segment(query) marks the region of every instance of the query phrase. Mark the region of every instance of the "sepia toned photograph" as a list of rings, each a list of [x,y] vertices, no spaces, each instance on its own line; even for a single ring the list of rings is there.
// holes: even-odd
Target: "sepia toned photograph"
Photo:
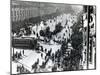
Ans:
[[[90,5],[72,4],[60,3],[38,2],[34,1],[16,0],[11,0],[10,7],[11,24],[10,27],[11,41],[10,39],[11,45],[10,66],[11,74],[14,75],[28,74],[41,73],[60,72],[87,70],[95,70],[96,68],[96,6],[94,5]]]

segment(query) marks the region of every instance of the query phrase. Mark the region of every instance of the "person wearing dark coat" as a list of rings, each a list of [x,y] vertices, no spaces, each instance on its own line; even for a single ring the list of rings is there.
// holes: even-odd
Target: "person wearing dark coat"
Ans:
[[[23,51],[23,56],[24,54],[24,49]]]

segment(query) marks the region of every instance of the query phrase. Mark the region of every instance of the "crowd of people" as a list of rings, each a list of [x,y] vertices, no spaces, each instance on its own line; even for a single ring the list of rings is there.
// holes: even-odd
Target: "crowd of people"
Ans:
[[[44,21],[40,21],[40,22],[35,24],[29,23],[31,24],[25,27],[26,28],[21,28],[19,33],[18,34],[18,35],[15,33],[14,32],[14,36],[17,36],[23,37],[28,36],[37,38],[45,40],[49,40],[50,39],[59,41],[57,40],[61,41],[64,39],[68,40],[67,39],[71,36],[72,31],[70,27],[77,21],[76,19],[78,18],[74,15],[68,14],[62,14],[59,16],[55,17],[51,19],[48,19]]]
[[[41,59],[38,58],[37,61],[35,61],[31,67],[33,72],[34,69],[34,72],[38,72],[38,70],[40,69],[39,73],[40,72],[41,72],[45,69],[47,69],[48,72],[47,64],[48,64],[51,59],[52,62],[51,71],[58,71],[69,70],[67,69],[63,69],[67,66],[63,65],[63,63],[65,58],[70,58],[67,56],[70,56],[71,48],[69,51],[68,47],[68,43],[70,43],[70,38],[72,33],[72,29],[71,28],[76,21],[77,23],[77,17],[75,15],[67,14],[63,13],[65,14],[62,14],[51,19],[48,19],[44,21],[39,22],[41,23],[32,24],[28,26],[26,27],[28,28],[21,28],[19,34],[20,35],[22,35],[19,37],[34,37],[36,40],[37,38],[38,46],[35,48],[36,52],[41,54]],[[40,44],[45,44],[49,46],[50,45],[56,45],[60,46],[58,45],[62,46],[60,48],[56,50],[51,47],[50,49],[46,48],[45,49],[43,45]],[[39,62],[42,60],[44,60],[40,66]],[[18,35],[14,34],[14,37],[18,37]],[[19,53],[14,54],[16,55]],[[28,33],[28,35],[25,34]]]
[[[18,60],[22,58],[23,55],[24,57],[24,49],[23,51],[17,52],[16,50],[15,54],[14,52],[12,57],[13,59],[14,60]]]
[[[20,73],[31,73],[22,65],[17,65],[17,72]]]

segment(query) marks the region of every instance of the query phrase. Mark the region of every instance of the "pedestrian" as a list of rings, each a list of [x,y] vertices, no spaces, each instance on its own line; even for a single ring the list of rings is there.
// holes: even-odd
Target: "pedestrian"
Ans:
[[[41,46],[41,50],[43,53],[43,46]]]
[[[19,71],[21,74],[21,66],[19,66]]]
[[[22,73],[24,70],[24,66],[22,64],[22,68],[21,66],[22,69]]]
[[[54,63],[54,53],[52,53],[52,60]]]
[[[15,58],[17,58],[17,51],[14,55]]]
[[[17,66],[17,73],[19,69],[18,66],[17,64]]]
[[[45,54],[47,51],[47,49],[45,49]]]
[[[43,53],[41,53],[41,57],[43,58]]]
[[[37,60],[37,64],[39,64],[39,57]]]
[[[18,52],[18,59],[20,59],[20,54]]]
[[[18,52],[16,52],[16,56],[18,59]]]
[[[20,51],[19,55],[21,58],[22,54],[21,51]]]
[[[47,56],[46,54],[45,59],[46,61]]]
[[[23,56],[24,54],[24,49],[23,51]]]

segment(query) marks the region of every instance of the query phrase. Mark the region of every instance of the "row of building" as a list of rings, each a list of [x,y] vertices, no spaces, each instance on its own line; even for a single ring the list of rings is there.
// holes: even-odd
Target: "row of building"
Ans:
[[[95,69],[96,67],[96,21],[95,23],[96,19],[96,15],[95,11],[96,7],[94,6],[90,6],[86,7],[87,9],[86,13],[83,14],[83,63],[82,61],[84,68],[85,69]]]
[[[23,19],[28,19],[32,17],[42,16],[47,14],[51,14],[56,12],[56,6],[54,9],[52,5],[51,6],[47,5],[46,4],[46,3],[32,2],[16,1],[18,0],[13,1],[15,0],[12,0],[11,3],[11,18],[13,22],[20,21],[25,20]]]

